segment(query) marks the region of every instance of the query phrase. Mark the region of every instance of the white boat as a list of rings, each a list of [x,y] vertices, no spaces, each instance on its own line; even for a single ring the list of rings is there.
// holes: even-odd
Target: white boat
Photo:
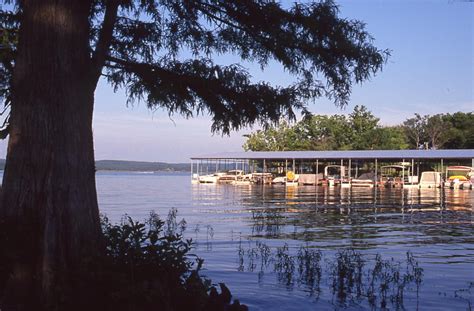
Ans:
[[[344,179],[346,180],[342,180],[340,185],[341,185],[342,188],[348,188],[352,187],[352,180],[348,179]]]
[[[229,170],[229,171],[225,173],[219,178],[219,182],[222,183],[231,183],[238,180],[244,176],[244,172],[241,170]]]
[[[360,178],[351,180],[351,186],[354,187],[366,187],[373,188],[374,186],[374,180],[370,179],[358,179]]]
[[[286,176],[281,176],[277,177],[272,180],[272,184],[286,184]]]
[[[442,184],[442,177],[440,172],[430,171],[424,171],[426,172],[422,172],[419,184],[419,188],[440,188]]]
[[[324,178],[324,175],[321,173],[317,174],[297,174],[299,175],[298,179],[298,183],[301,185],[316,185],[321,184]]]
[[[448,166],[446,170],[446,180],[443,186],[453,189],[472,189],[474,181],[474,168],[466,166]]]
[[[250,185],[252,182],[252,174],[241,174],[240,176],[239,174],[235,180],[231,182],[234,185]]]
[[[350,183],[352,187],[367,187],[371,188],[374,187],[376,179],[375,174],[376,173],[370,172],[366,173],[364,173],[355,178],[351,179]],[[344,183],[340,185],[343,187]]]
[[[211,174],[200,176],[198,178],[199,183],[209,183],[207,184],[217,183],[224,174],[225,173],[213,173],[215,174]]]

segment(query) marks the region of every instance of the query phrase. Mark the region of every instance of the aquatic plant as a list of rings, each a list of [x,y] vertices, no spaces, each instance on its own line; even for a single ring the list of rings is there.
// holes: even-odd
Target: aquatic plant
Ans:
[[[474,282],[469,282],[468,286],[466,288],[462,288],[454,291],[454,297],[458,299],[464,300],[466,302],[467,306],[466,310],[471,311],[473,310],[474,300]]]
[[[258,249],[261,261],[260,264],[260,270],[264,271],[263,270],[268,266],[270,262],[271,250],[266,244],[259,241],[257,241],[256,244],[257,249]]]
[[[309,290],[311,294],[316,293],[316,297],[319,297],[320,291],[320,285],[322,274],[322,270],[321,263],[322,253],[318,250],[312,249],[308,246],[301,246],[297,254],[298,275],[298,279],[300,283],[306,285]]]
[[[244,271],[244,260],[245,250],[242,246],[242,241],[243,240],[239,239],[238,250],[238,261],[239,265],[238,266],[238,271]]]
[[[214,230],[212,226],[211,225],[207,225],[206,228],[206,247],[207,251],[211,251],[212,249],[212,242],[214,235]]]
[[[362,293],[362,269],[364,265],[364,261],[362,259],[361,254],[351,249],[343,250],[337,252],[335,259],[330,267],[330,274],[332,281],[332,290],[333,296],[336,296],[338,304],[344,304],[349,300],[360,300]]]
[[[277,272],[277,276],[279,281],[284,284],[289,288],[292,288],[293,284],[293,277],[295,269],[295,264],[293,256],[290,254],[288,245],[285,242],[285,245],[277,248],[276,256],[275,257],[274,271]]]
[[[244,271],[246,265],[248,271],[253,272],[257,266],[255,262],[260,262],[260,269],[258,273],[259,281],[263,278],[264,272],[272,272],[276,274],[277,281],[291,290],[297,285],[301,287],[318,300],[323,292],[322,288],[327,288],[333,304],[339,308],[345,308],[354,305],[365,305],[373,309],[404,309],[404,296],[407,291],[415,291],[417,300],[423,277],[423,270],[420,266],[411,252],[407,252],[405,261],[401,262],[390,259],[383,259],[381,255],[377,254],[372,258],[353,249],[345,249],[337,251],[334,255],[323,255],[322,251],[315,248],[308,244],[299,246],[295,254],[287,243],[272,250],[265,242],[257,241],[253,244],[249,240],[249,249],[244,249],[240,240],[238,249],[239,263],[239,271]]]

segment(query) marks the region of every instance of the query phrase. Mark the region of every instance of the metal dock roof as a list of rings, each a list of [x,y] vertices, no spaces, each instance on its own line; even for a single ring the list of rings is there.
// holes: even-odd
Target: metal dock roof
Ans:
[[[252,160],[275,159],[324,159],[328,160],[333,159],[474,159],[474,149],[451,149],[449,150],[362,150],[340,151],[274,151],[252,152],[233,152],[210,154],[191,157],[191,160],[222,160],[226,159],[235,160]]]

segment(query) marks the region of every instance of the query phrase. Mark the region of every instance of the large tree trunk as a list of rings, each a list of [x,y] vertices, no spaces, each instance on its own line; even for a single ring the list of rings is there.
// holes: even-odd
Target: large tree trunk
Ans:
[[[1,249],[13,264],[5,286],[2,311],[19,307],[24,310],[59,309],[63,298],[73,294],[74,277],[100,250],[100,226],[95,184],[95,174],[92,129],[92,118],[95,84],[91,80],[91,64],[89,46],[89,27],[88,16],[91,5],[89,0],[23,0],[22,5],[23,13],[13,80],[10,132],[0,211],[1,220],[9,238],[11,249]]]

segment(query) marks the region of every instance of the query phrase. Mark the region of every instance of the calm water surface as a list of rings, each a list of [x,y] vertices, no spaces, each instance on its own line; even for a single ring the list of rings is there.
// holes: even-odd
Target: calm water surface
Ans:
[[[178,209],[178,219],[184,218],[187,222],[186,235],[197,241],[195,253],[206,260],[204,274],[215,282],[225,282],[235,296],[254,310],[336,310],[340,309],[361,310],[373,308],[364,299],[341,302],[331,293],[331,278],[323,273],[333,265],[333,258],[338,250],[348,248],[357,249],[370,267],[376,254],[381,254],[384,259],[402,263],[402,273],[407,251],[411,252],[423,270],[422,282],[418,292],[413,284],[406,289],[401,307],[407,310],[470,310],[474,305],[474,288],[468,286],[474,281],[474,191],[465,190],[413,189],[343,189],[308,186],[291,188],[283,186],[244,186],[191,184],[189,174],[147,174],[112,172],[97,172],[97,182],[100,210],[113,221],[118,221],[125,213],[136,219],[145,219],[153,210],[164,218],[172,207]],[[274,261],[263,266],[261,252],[263,244],[274,255],[284,244],[288,245],[288,253],[294,256],[301,245],[313,250],[321,250],[323,274],[317,294],[298,278],[296,270],[291,280],[274,271]],[[389,303],[386,309],[395,309],[394,305]]]

